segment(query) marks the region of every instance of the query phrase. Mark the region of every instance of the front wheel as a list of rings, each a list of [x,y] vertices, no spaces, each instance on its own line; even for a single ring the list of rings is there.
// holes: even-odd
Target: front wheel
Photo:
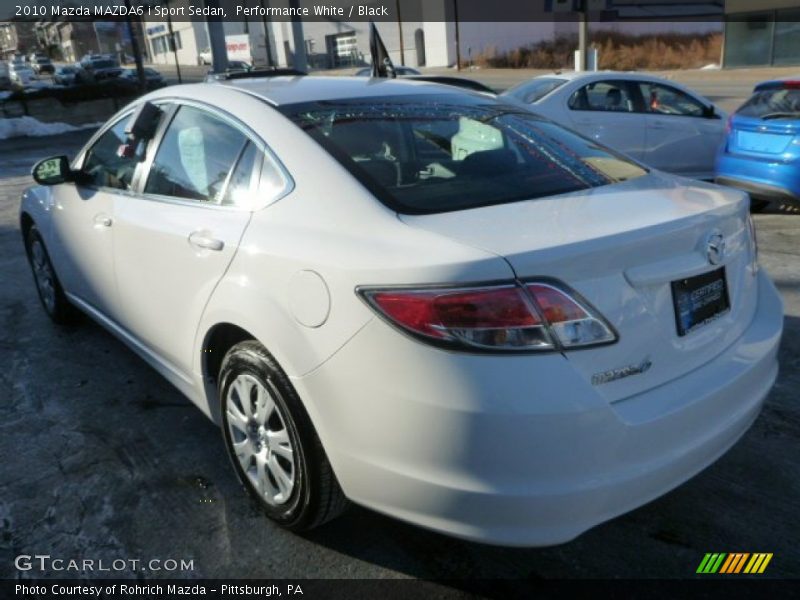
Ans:
[[[58,324],[65,324],[74,322],[77,316],[77,312],[66,297],[53,267],[41,236],[36,226],[31,226],[25,237],[26,251],[33,275],[40,300],[49,317]]]
[[[308,530],[336,517],[346,508],[347,502],[337,481],[313,426],[297,394],[286,376],[268,352],[256,341],[247,341],[235,345],[225,356],[221,369],[219,389],[222,413],[222,428],[225,445],[240,481],[269,517],[287,529],[295,531]]]

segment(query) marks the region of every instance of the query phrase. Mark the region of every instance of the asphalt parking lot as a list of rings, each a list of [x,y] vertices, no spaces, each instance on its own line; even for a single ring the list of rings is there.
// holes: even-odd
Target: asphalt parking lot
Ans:
[[[0,141],[0,437],[0,579],[43,575],[17,572],[12,561],[19,554],[46,554],[64,558],[193,560],[193,570],[180,573],[121,571],[120,576],[242,577],[409,578],[456,580],[475,578],[691,578],[706,552],[774,552],[774,557],[764,577],[800,577],[800,462],[800,408],[800,214],[775,207],[756,217],[762,266],[772,275],[785,300],[786,328],[781,351],[781,374],[757,423],[725,457],[683,486],[644,507],[591,530],[569,544],[547,549],[506,549],[452,540],[355,507],[335,522],[303,537],[284,532],[265,519],[242,492],[225,455],[220,433],[195,407],[108,333],[90,322],[64,330],[51,324],[39,304],[21,244],[17,216],[20,192],[31,183],[27,173],[35,158],[77,150],[90,131],[45,138]]]

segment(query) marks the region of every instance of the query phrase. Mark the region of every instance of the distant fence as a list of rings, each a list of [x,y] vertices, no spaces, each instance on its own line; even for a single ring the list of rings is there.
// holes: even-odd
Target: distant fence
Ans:
[[[134,99],[139,95],[128,87],[121,87],[105,84],[57,88],[43,88],[39,90],[31,90],[25,93],[17,92],[0,101],[0,117],[7,118],[30,116],[42,122],[61,122],[74,125],[78,125],[103,121]]]

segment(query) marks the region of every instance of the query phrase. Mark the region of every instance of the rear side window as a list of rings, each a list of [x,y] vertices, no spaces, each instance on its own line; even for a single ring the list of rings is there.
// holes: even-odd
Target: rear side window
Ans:
[[[243,150],[234,170],[226,187],[225,193],[222,202],[223,205],[241,206],[248,206],[252,203],[253,177],[254,170],[259,153],[257,148],[253,143],[248,142]]]
[[[616,154],[533,114],[496,103],[486,104],[472,96],[457,96],[355,100],[283,106],[281,110],[325,148],[381,200],[395,210],[406,213],[442,212],[541,197],[601,186],[646,174],[643,168]]]
[[[551,92],[565,84],[567,80],[556,78],[538,78],[524,82],[511,88],[503,94],[514,97],[522,102],[530,104],[536,102]]]
[[[735,113],[742,116],[757,118],[795,118],[800,119],[800,88],[776,88],[756,91],[751,98]]]
[[[247,142],[245,135],[236,128],[204,111],[188,106],[181,106],[170,124],[160,145],[149,173],[144,192],[207,203],[220,203],[232,168],[243,151]]]

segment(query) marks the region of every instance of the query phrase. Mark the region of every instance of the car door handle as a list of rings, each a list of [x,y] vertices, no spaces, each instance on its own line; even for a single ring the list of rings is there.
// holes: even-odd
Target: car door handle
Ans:
[[[113,223],[112,218],[105,214],[102,213],[95,215],[94,220],[95,226],[100,227],[110,227]]]
[[[668,124],[666,122],[662,121],[653,121],[651,124],[651,128],[654,129],[666,129],[668,128]]]
[[[222,240],[216,239],[204,232],[200,231],[196,231],[189,235],[189,243],[196,248],[206,249],[216,251],[221,251],[224,247],[224,243]]]

